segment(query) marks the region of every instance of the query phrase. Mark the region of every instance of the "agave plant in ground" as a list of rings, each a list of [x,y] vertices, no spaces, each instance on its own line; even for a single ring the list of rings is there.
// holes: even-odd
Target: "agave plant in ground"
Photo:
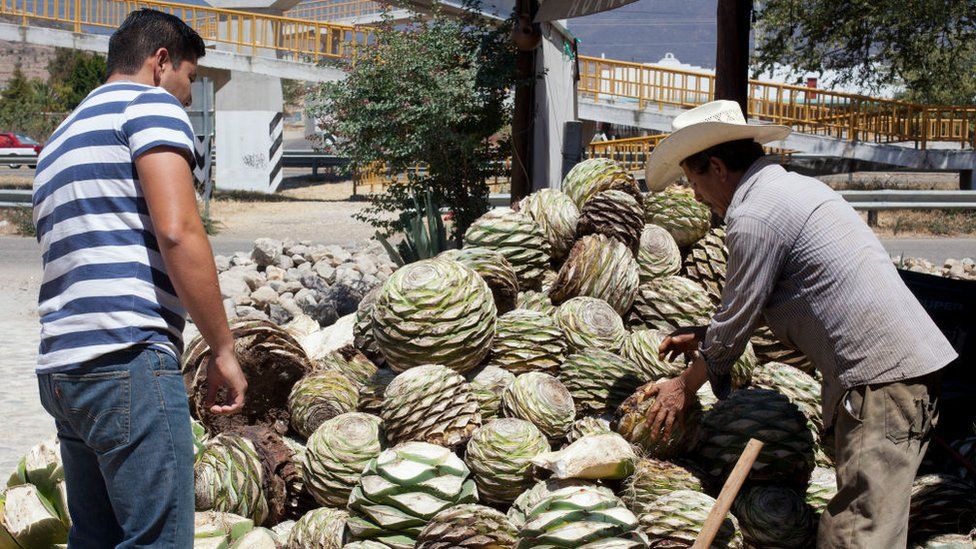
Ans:
[[[541,284],[543,275],[550,262],[550,246],[541,226],[528,215],[505,208],[496,208],[483,215],[470,225],[464,236],[464,247],[480,247],[494,250],[500,253],[509,261],[517,276],[519,288],[523,290],[538,290]]]
[[[555,373],[563,360],[566,349],[566,341],[562,330],[551,316],[540,312],[518,309],[498,317],[496,332],[492,345],[488,364],[495,366],[516,374],[532,371],[540,371],[550,373]]]
[[[515,381],[516,376],[511,372],[495,366],[488,365],[468,374],[468,379],[474,399],[478,404],[478,408],[482,418],[482,422],[485,423],[499,415],[501,407],[501,401],[504,390]]]
[[[416,549],[513,549],[517,541],[518,532],[505,515],[493,508],[472,504],[456,506],[438,513],[424,528],[417,537]]]
[[[637,330],[626,335],[620,349],[620,356],[638,365],[646,380],[651,381],[676,377],[686,368],[685,364],[675,361],[662,360],[659,355],[659,348],[667,334],[653,329]]]
[[[369,460],[377,456],[381,451],[380,418],[364,413],[353,412],[338,416],[323,423],[312,435],[309,439],[302,465],[308,490],[318,503],[325,506],[344,507],[348,501],[349,495],[358,482],[362,471]]]
[[[737,495],[733,505],[733,513],[738,519],[745,543],[754,547],[791,549],[799,547],[807,547],[814,541],[816,534],[816,523],[813,511],[800,494],[790,488],[779,486],[760,486],[748,487]]]
[[[678,490],[690,490],[698,492],[702,492],[702,487],[697,475],[691,469],[675,463],[653,459],[643,459],[637,462],[634,473],[626,479],[621,494],[622,499],[631,511],[640,516],[650,511],[658,498]]]
[[[653,279],[639,286],[633,307],[630,323],[636,328],[641,326],[655,329],[668,333],[680,327],[707,325],[715,310],[715,306],[704,289],[694,282],[678,275]]]
[[[721,296],[725,281],[728,251],[725,245],[725,228],[712,228],[705,236],[693,245],[684,260],[684,269],[686,277],[704,287],[713,301],[717,306],[721,301]]]
[[[518,549],[598,547],[646,547],[647,540],[638,527],[638,519],[613,493],[599,487],[582,485],[562,488],[547,495],[526,511],[524,524],[520,527]]]
[[[701,419],[701,409],[697,399],[692,400],[684,412],[684,417],[674,423],[670,435],[666,438],[652,431],[648,418],[648,414],[656,399],[648,396],[647,389],[649,385],[640,388],[622,403],[617,411],[612,427],[629,442],[642,450],[647,456],[664,459],[683,454],[695,441]]]
[[[230,330],[234,338],[235,352],[248,383],[248,396],[240,412],[232,415],[215,415],[203,404],[208,391],[207,378],[207,367],[210,361],[210,348],[200,335],[193,339],[184,353],[182,371],[189,398],[191,411],[207,428],[208,432],[218,433],[235,426],[262,424],[286,428],[289,420],[287,401],[293,385],[313,369],[313,365],[304,350],[296,340],[283,329],[267,321],[255,320],[231,322]]]
[[[655,278],[676,275],[681,271],[681,253],[674,239],[667,230],[656,225],[650,224],[645,224],[642,230],[636,257],[638,264],[638,271],[640,283],[644,283]]]
[[[968,533],[976,527],[976,489],[973,484],[952,475],[942,474],[930,474],[917,477],[912,485],[908,524],[909,540],[924,540],[938,534]]]
[[[637,252],[644,224],[644,212],[640,200],[625,192],[618,190],[606,190],[593,195],[585,204],[580,212],[579,222],[577,226],[577,238],[592,234],[601,234],[609,238],[618,240],[634,253]]]
[[[714,499],[701,492],[689,490],[676,490],[656,499],[649,507],[648,511],[639,517],[641,528],[650,541],[650,547],[681,548],[689,548],[693,546],[696,538],[703,528],[707,516],[716,503]],[[711,546],[717,548],[739,549],[743,547],[743,539],[737,520],[730,514],[722,523]]]
[[[710,227],[711,213],[708,207],[696,200],[692,191],[685,187],[673,185],[663,191],[645,194],[643,203],[646,223],[658,225],[668,230],[680,248],[684,248],[693,244],[705,236]]]
[[[321,507],[310,511],[301,517],[292,528],[287,543],[288,549],[341,549],[347,540],[346,525],[349,515],[346,510],[326,507]]]
[[[478,403],[469,385],[464,378],[449,368],[438,365],[425,365],[407,371],[398,375],[387,388],[381,411],[386,438],[393,444],[410,441],[422,441],[454,448],[464,444],[482,423]]]
[[[567,173],[562,183],[562,189],[574,202],[578,208],[583,208],[589,199],[599,192],[612,189],[626,192],[636,199],[641,200],[641,194],[637,183],[624,166],[611,159],[603,158],[591,158],[578,163]]]
[[[514,418],[505,418],[492,421],[475,431],[466,448],[465,461],[472,473],[477,486],[480,501],[495,504],[510,504],[524,491],[537,481],[531,460],[539,454],[549,450],[549,444],[546,438],[536,426],[527,421]]]
[[[539,372],[528,372],[517,377],[515,381],[506,388],[502,400],[502,408],[505,416],[527,420],[536,426],[551,441],[559,440],[565,437],[575,420],[575,406],[572,395],[564,385],[553,376]]]
[[[325,421],[345,413],[354,411],[358,405],[359,393],[355,383],[338,371],[324,370],[308,375],[294,385],[288,400],[288,407],[291,414],[291,426],[303,437],[308,438]]]
[[[348,507],[352,515],[347,523],[354,538],[362,540],[369,539],[383,543],[394,549],[408,549],[414,547],[417,537],[429,521],[441,511],[459,504],[476,502],[476,488],[465,463],[446,448],[422,442],[409,442],[384,451],[367,465],[358,485],[351,494]]]
[[[626,334],[623,321],[613,308],[603,300],[590,297],[576,297],[565,302],[556,310],[555,319],[565,335],[568,346],[568,350],[574,352],[594,348],[615,352],[619,350]]]
[[[777,483],[788,486],[805,487],[814,468],[813,453],[814,439],[806,418],[795,404],[778,392],[762,389],[747,389],[733,392],[728,398],[715,404],[702,420],[702,438],[695,455],[697,462],[713,481],[720,483],[726,478],[751,437],[765,442],[748,477],[753,481]]]
[[[816,515],[822,514],[826,508],[830,500],[836,495],[837,491],[836,472],[832,469],[817,466],[812,472],[810,482],[805,494],[805,501],[813,510]]]
[[[554,189],[541,189],[524,198],[519,204],[519,211],[525,213],[539,224],[546,236],[551,248],[552,258],[557,261],[561,261],[565,258],[572,246],[575,237],[579,215],[579,209],[570,197],[561,191]]]
[[[561,268],[549,294],[554,304],[559,305],[574,297],[583,296],[602,299],[612,306],[618,314],[625,314],[633,303],[639,282],[637,264],[632,252],[622,243],[599,234],[583,236],[574,246],[568,258]]]
[[[37,488],[29,483],[9,487],[0,492],[0,547],[13,549],[17,548],[50,547],[67,542],[68,526],[64,523],[54,507],[40,492]]]
[[[481,276],[491,290],[498,314],[504,314],[514,309],[519,291],[517,276],[512,266],[500,252],[486,248],[472,247],[468,247],[461,249],[447,250],[438,256],[465,264]]]
[[[558,378],[571,393],[579,416],[611,413],[640,386],[650,379],[636,363],[604,350],[590,349],[568,356],[559,368]]]
[[[374,338],[390,367],[399,372],[425,364],[441,364],[462,373],[475,368],[487,355],[495,331],[496,309],[491,292],[484,280],[468,267],[458,262],[439,258],[409,264],[393,273],[386,282],[374,305],[372,313]]]
[[[555,312],[556,308],[549,297],[548,292],[530,291],[520,292],[517,301],[517,308],[522,309],[540,312],[544,314],[552,316]]]

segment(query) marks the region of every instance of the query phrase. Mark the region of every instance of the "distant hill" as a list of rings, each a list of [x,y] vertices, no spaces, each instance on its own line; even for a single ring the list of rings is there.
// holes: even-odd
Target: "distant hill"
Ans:
[[[716,12],[717,0],[640,0],[614,10],[568,21],[568,28],[580,41],[580,51],[582,55],[599,56],[604,53],[607,58],[637,62],[656,62],[669,52],[674,54],[681,62],[710,68],[714,68],[716,41]]]

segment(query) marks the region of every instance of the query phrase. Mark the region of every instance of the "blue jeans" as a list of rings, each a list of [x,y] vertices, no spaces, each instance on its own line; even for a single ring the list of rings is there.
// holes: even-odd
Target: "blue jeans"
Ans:
[[[107,355],[66,372],[38,374],[41,404],[55,419],[64,465],[69,510],[72,521],[68,544],[72,549],[149,547],[190,548],[193,544],[194,506],[193,443],[187,398],[177,360],[167,353],[141,346]]]

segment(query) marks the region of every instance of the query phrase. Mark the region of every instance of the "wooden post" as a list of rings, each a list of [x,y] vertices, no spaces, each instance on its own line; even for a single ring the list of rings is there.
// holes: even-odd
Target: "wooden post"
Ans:
[[[536,89],[533,71],[536,52],[518,50],[516,62],[516,80],[512,126],[512,157],[510,195],[513,204],[531,192],[532,156],[532,125],[534,98]],[[537,0],[516,0],[516,14],[531,16],[537,9]]]
[[[691,549],[707,549],[711,546],[714,539],[726,517],[737,494],[748,475],[764,443],[756,439],[750,439],[744,450],[726,481],[700,532]]]
[[[746,118],[749,116],[748,101],[749,39],[751,24],[751,17],[753,4],[752,0],[719,0],[717,7],[717,33],[716,66],[715,99],[733,100],[739,103]]]

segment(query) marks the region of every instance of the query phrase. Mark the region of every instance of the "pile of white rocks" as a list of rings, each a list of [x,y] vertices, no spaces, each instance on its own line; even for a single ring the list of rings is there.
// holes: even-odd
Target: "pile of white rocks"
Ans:
[[[976,262],[973,258],[951,259],[946,259],[941,267],[923,258],[893,256],[892,259],[896,266],[906,270],[935,275],[953,279],[966,280],[976,280]]]
[[[340,317],[354,313],[363,295],[375,286],[384,282],[396,267],[380,244],[374,241],[351,247],[332,245],[316,245],[308,241],[277,240],[268,238],[258,238],[252,250],[239,252],[230,257],[217,255],[215,259],[224,306],[229,319],[264,319],[282,325],[301,315],[307,315],[324,327],[331,325]]]

